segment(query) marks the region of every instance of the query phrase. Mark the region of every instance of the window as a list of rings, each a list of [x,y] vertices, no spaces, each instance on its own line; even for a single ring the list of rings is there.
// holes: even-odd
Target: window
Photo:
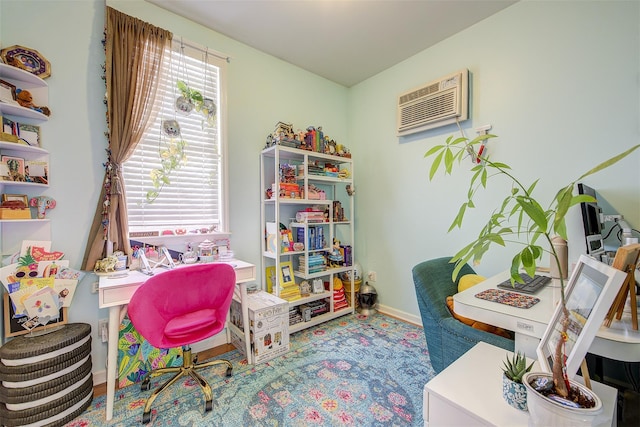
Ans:
[[[223,102],[224,78],[226,61],[218,56],[205,50],[186,46],[179,41],[174,40],[172,50],[163,67],[157,105],[153,106],[156,117],[137,146],[135,152],[123,166],[129,226],[129,231],[149,231],[209,229],[213,227],[220,231],[227,231],[226,214],[227,204],[225,162],[226,144],[224,140],[221,117],[226,110]],[[184,83],[190,90],[199,92],[204,100],[204,107],[198,111],[203,104],[195,101],[195,107],[187,114],[177,108],[179,106],[186,110],[178,81]],[[156,191],[152,177],[154,173],[160,186]],[[162,158],[176,167],[163,167]],[[215,106],[216,116],[206,114],[212,109],[211,104]]]

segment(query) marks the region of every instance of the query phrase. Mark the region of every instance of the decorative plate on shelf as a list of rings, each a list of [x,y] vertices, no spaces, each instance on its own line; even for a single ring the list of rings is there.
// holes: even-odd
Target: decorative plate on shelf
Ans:
[[[49,61],[45,58],[36,50],[17,45],[15,45],[2,49],[0,52],[0,56],[5,63],[34,74],[43,79],[49,77],[51,74],[51,67]]]

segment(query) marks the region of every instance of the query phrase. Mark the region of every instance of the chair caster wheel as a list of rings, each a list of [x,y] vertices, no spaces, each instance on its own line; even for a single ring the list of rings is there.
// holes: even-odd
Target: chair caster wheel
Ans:
[[[140,387],[141,391],[146,391],[150,390],[150,382],[149,378],[147,378],[143,380]]]
[[[213,400],[210,400],[205,402],[205,412],[209,412],[212,411],[212,406],[213,408],[212,401]]]
[[[232,367],[228,367],[226,371],[226,377],[231,377],[232,375],[233,368]]]
[[[142,414],[144,415],[143,416],[142,423],[145,424],[149,423],[151,419],[151,414],[150,412],[146,412]]]

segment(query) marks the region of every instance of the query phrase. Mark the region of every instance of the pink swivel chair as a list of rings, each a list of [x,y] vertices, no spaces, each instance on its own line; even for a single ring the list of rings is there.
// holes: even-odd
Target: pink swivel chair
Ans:
[[[192,355],[190,345],[219,333],[225,326],[235,284],[235,271],[229,264],[198,264],[166,271],[151,277],[137,289],[130,301],[128,308],[129,317],[136,330],[153,346],[159,348],[168,348],[183,347],[183,365],[178,367],[165,367],[148,372],[141,384],[141,391],[149,390],[151,378],[168,373],[176,373],[173,377],[156,389],[146,402],[143,415],[143,423],[148,423],[151,418],[151,405],[159,394],[184,376],[190,376],[199,384],[205,395],[205,412],[212,410],[212,391],[210,386],[195,370],[219,364],[227,364],[226,377],[231,376],[233,366],[228,360],[219,359],[197,364],[197,356]]]

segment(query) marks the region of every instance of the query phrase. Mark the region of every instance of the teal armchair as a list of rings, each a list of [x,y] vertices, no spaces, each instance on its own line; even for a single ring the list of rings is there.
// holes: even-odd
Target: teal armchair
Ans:
[[[453,318],[446,305],[446,298],[457,293],[459,278],[466,274],[475,274],[474,270],[468,265],[464,265],[454,283],[452,279],[454,264],[449,262],[452,257],[445,257],[426,261],[415,266],[412,271],[418,305],[421,315],[427,345],[432,365],[437,374],[479,342],[482,341],[514,352],[514,341],[507,338],[477,329],[467,325]]]

